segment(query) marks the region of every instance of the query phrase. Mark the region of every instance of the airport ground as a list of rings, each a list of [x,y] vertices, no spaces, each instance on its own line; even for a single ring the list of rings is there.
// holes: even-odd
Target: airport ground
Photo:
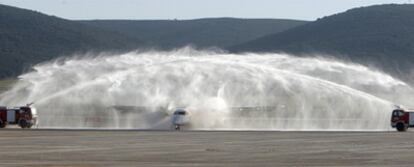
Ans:
[[[265,132],[243,131],[229,132],[223,131],[219,132],[209,131],[144,131],[128,130],[122,131],[100,130],[35,130],[5,129],[0,131],[0,166],[46,166],[55,167],[59,166],[70,167],[119,166],[385,166],[412,166],[414,151],[414,133],[410,132],[405,133],[391,132]]]

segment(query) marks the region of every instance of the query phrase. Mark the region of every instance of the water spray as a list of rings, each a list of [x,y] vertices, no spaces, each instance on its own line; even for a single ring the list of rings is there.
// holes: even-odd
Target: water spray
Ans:
[[[176,107],[185,107],[193,111],[190,129],[223,130],[388,130],[390,113],[395,103],[409,106],[414,99],[410,96],[414,91],[409,85],[384,73],[360,65],[319,58],[301,58],[284,54],[258,54],[252,53],[236,54],[208,51],[201,51],[185,48],[174,51],[164,52],[151,51],[147,52],[133,52],[115,55],[86,56],[41,64],[34,67],[34,71],[21,75],[17,84],[12,89],[0,95],[0,104],[17,105],[33,101],[38,113],[40,128],[104,128],[169,129],[168,112]],[[150,108],[147,112],[124,113],[114,110],[112,106],[144,106]],[[242,107],[259,108],[256,110],[244,111]],[[169,108],[164,112],[159,112],[158,107]]]

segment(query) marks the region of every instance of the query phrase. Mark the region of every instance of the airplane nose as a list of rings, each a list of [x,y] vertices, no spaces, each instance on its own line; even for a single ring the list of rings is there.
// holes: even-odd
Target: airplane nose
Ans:
[[[179,125],[187,123],[185,122],[185,118],[182,116],[177,115],[175,116],[174,116],[172,121],[174,125],[175,124],[179,124]]]
[[[177,115],[173,116],[172,120],[173,124],[178,124],[179,122],[179,116],[175,116]]]

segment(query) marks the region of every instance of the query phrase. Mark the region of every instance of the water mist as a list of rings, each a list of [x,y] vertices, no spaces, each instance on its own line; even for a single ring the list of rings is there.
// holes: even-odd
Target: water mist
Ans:
[[[175,107],[184,107],[192,111],[191,129],[226,130],[388,130],[390,114],[394,103],[410,105],[412,89],[409,85],[388,75],[368,68],[364,66],[319,58],[301,58],[283,54],[231,54],[207,51],[201,51],[186,48],[178,50],[165,52],[152,51],[146,52],[134,52],[116,55],[98,55],[77,57],[40,64],[34,67],[34,71],[21,75],[17,84],[12,89],[0,95],[0,105],[20,105],[33,102],[39,113],[39,128],[125,128],[148,129],[170,129],[168,116]],[[146,106],[154,109],[147,112],[125,113],[114,111],[110,106]],[[248,111],[233,110],[234,107],[270,107],[266,110]],[[156,107],[165,107],[167,112],[158,112]]]

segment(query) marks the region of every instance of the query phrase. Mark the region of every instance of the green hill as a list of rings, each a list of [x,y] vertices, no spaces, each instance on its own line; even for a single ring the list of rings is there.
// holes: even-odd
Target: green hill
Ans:
[[[75,22],[51,16],[28,10],[2,5],[0,5],[0,55],[1,59],[0,64],[0,78],[11,77],[20,74],[21,72],[29,69],[31,65],[44,61],[53,59],[59,56],[73,53],[93,50],[97,51],[106,50],[125,50],[135,48],[140,42],[136,39],[128,37],[118,33],[100,29]]]
[[[76,21],[68,20],[52,16],[29,10],[3,5],[0,5],[0,78],[5,78],[14,77],[29,69],[34,65],[40,62],[47,61],[62,56],[92,51],[126,51],[141,48],[150,48],[169,49],[183,46],[189,44],[200,47],[209,47],[213,46],[222,47],[233,45],[251,40],[255,38],[281,31],[306,23],[302,21],[259,19],[234,19],[226,18],[177,21],[173,20],[136,21],[116,20]]]
[[[230,51],[239,52],[249,51],[258,52],[284,52],[307,55],[321,53],[365,64],[374,65],[394,74],[408,76],[414,63],[414,14],[414,5],[380,5],[353,9],[348,11],[319,19],[313,22],[308,22],[291,20],[263,19],[241,19],[225,18],[186,20],[148,20],[144,21],[124,20],[107,20],[75,21],[67,20],[23,9],[0,5],[0,74],[0,78],[12,77],[30,69],[31,65],[44,61],[53,59],[59,56],[88,51],[123,51],[145,47],[164,49],[169,49],[191,44],[199,48],[214,47],[229,48]]]
[[[323,18],[318,20],[286,31],[281,33],[269,35],[243,44],[230,47],[229,50],[236,52],[252,51],[255,52],[285,52],[299,54],[323,53],[350,60],[366,64],[375,65],[391,73],[405,76],[411,71],[414,60],[414,5],[393,5],[380,5],[353,9],[342,13]]]
[[[0,80],[0,94],[10,89],[13,85],[14,84],[18,81],[14,79],[2,79],[4,80]]]
[[[210,18],[206,19],[186,20],[102,20],[80,21],[85,24],[94,26],[108,30],[118,32],[131,37],[139,38],[145,41],[148,46],[163,49],[168,49],[180,47],[190,44],[196,47],[206,48],[207,47],[216,47],[223,48],[242,43],[270,34],[281,32],[294,27],[308,23],[304,21],[276,19],[247,19],[225,18]]]

